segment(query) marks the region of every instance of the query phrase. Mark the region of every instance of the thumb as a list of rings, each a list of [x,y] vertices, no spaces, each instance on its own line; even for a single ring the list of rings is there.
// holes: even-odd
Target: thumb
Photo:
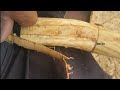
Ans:
[[[35,11],[10,11],[10,15],[12,19],[13,18],[19,25],[24,26],[30,26],[36,23],[38,16],[37,17],[37,12]]]

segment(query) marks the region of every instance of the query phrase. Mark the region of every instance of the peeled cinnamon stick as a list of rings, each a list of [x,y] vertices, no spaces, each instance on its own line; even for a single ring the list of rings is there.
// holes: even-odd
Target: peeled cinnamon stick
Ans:
[[[9,35],[7,39],[8,42],[12,42],[18,44],[16,45],[21,46],[27,49],[35,50],[35,51],[44,53],[53,57],[54,57],[59,60],[66,60],[70,59],[70,58],[60,53],[49,48],[45,46],[31,41],[18,37],[14,35]]]
[[[52,46],[58,46],[71,47],[84,50],[86,51],[93,52],[95,53],[104,55],[113,57],[120,58],[120,33],[112,32],[105,30],[107,29],[101,26],[88,23],[83,21],[71,19],[53,18],[38,18],[38,19],[37,23],[32,26],[28,27],[21,27],[21,35],[20,37],[25,39],[31,41],[45,45]]]

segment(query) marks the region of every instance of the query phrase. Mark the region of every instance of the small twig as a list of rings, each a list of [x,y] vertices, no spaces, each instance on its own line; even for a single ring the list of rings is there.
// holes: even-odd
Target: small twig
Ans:
[[[57,59],[62,60],[66,60],[70,59],[70,58],[62,54],[47,47],[41,44],[30,41],[16,36],[14,35],[9,35],[7,41],[10,42],[16,43],[18,45],[23,47],[27,49],[33,50],[44,53],[51,56],[56,58]]]

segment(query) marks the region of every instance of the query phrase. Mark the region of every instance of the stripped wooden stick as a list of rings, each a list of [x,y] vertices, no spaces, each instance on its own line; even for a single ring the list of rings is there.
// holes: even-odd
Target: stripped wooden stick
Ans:
[[[98,36],[98,31],[97,27],[93,26],[95,27],[90,26],[88,23],[77,20],[70,19],[66,19],[50,18],[39,18],[37,23],[33,26],[29,27],[21,27],[21,36],[19,37],[32,41],[43,44],[43,45],[62,46],[78,48],[80,49],[81,47],[83,50],[92,51],[92,48],[94,48],[96,40],[97,40]]]
[[[16,43],[18,45],[28,49],[33,50],[44,53],[51,56],[56,58],[60,60],[66,60],[70,59],[70,58],[62,54],[47,47],[38,43],[33,42],[22,38],[18,37],[14,35],[9,35],[6,41]]]
[[[92,24],[78,20],[71,19],[53,18],[38,18],[38,20],[36,24],[32,26],[28,27],[21,27],[21,35],[20,37],[28,40],[31,41],[45,45],[52,46],[58,46],[71,47],[84,50],[86,51],[93,52],[99,54],[105,55],[113,57],[120,58],[120,33],[111,32],[106,30],[105,29],[104,27],[97,25]]]

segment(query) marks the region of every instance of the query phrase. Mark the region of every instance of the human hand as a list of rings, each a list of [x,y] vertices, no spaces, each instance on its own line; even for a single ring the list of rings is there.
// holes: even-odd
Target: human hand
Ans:
[[[0,12],[1,14],[1,19],[0,17],[1,21],[0,19],[1,26],[1,30],[0,28],[1,32],[0,38],[0,42],[1,44],[4,40],[5,41],[9,34],[11,34],[11,33],[13,29],[14,19],[19,25],[24,26],[30,26],[34,24],[35,24],[35,23],[37,20],[37,12],[35,11],[2,11]]]

